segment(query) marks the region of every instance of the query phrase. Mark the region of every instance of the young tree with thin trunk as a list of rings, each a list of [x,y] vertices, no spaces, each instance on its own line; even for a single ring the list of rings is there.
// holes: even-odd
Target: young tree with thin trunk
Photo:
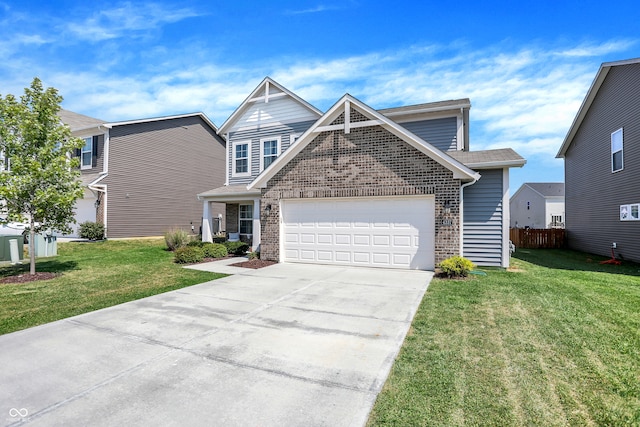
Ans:
[[[69,127],[63,124],[57,114],[61,108],[62,98],[54,88],[43,88],[42,82],[35,77],[32,83],[18,101],[14,95],[0,96],[0,150],[8,160],[8,167],[0,173],[0,208],[6,216],[8,221],[20,221],[29,223],[30,267],[30,274],[35,274],[35,234],[47,230],[51,230],[66,233],[72,232],[69,224],[75,222],[73,209],[78,198],[83,197],[83,188],[79,178],[79,159],[71,157],[75,150],[81,148],[84,142],[80,139],[72,137]]]

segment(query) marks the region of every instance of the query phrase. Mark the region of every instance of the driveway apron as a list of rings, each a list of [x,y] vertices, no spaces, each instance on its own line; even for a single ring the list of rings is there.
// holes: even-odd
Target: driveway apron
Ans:
[[[24,425],[111,426],[115,425],[210,426],[363,426],[386,378],[432,276],[432,272],[292,264],[279,264],[253,271],[214,263],[194,268],[237,273],[221,279],[1,336],[0,341],[0,425]]]

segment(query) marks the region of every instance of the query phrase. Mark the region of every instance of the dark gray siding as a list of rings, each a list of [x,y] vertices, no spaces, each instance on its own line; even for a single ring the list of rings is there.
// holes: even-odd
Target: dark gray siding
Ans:
[[[565,182],[566,228],[570,248],[609,257],[613,241],[617,243],[616,254],[640,263],[640,221],[619,221],[619,208],[621,204],[640,203],[640,114],[640,64],[612,67],[565,155]],[[623,127],[624,143],[624,170],[615,173],[611,171],[610,138],[611,133]]]
[[[268,137],[281,137],[281,154],[289,147],[291,134],[299,135],[305,132],[315,121],[305,121],[303,122],[293,123],[276,126],[271,126],[265,129],[252,129],[244,131],[232,132],[229,136],[229,147],[232,147],[232,143],[236,141],[251,140],[251,171],[252,173],[250,177],[232,177],[232,154],[230,151],[228,160],[229,164],[229,184],[249,184],[260,172],[260,139]]]
[[[503,169],[497,170],[480,170],[481,178],[477,183],[464,188],[463,245],[463,256],[472,260],[475,264],[486,266],[502,266],[503,218]]]
[[[449,117],[447,118],[401,123],[402,126],[437,148],[444,151],[457,149],[457,121],[456,117]]]
[[[109,175],[102,181],[108,185],[107,233],[110,238],[163,235],[169,229],[177,227],[190,231],[193,224],[196,234],[200,228],[203,208],[202,202],[197,200],[196,194],[224,185],[224,161],[225,155],[224,142],[199,116],[117,126],[110,132]],[[213,217],[224,212],[224,204],[212,204]]]

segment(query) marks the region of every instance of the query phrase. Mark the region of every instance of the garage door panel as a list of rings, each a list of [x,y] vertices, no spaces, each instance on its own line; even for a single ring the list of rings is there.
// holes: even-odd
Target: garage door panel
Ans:
[[[347,265],[360,265],[412,269],[434,269],[434,230],[435,226],[433,197],[395,198],[327,199],[284,200],[282,207],[284,261],[320,263],[335,263]]]

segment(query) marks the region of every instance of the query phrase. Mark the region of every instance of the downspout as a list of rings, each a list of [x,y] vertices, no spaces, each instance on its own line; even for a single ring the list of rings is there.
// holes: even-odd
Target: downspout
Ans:
[[[460,245],[459,250],[460,256],[464,256],[463,248],[464,240],[464,199],[464,188],[474,184],[478,181],[479,178],[474,178],[473,181],[460,185],[460,202],[459,206],[460,214]]]

